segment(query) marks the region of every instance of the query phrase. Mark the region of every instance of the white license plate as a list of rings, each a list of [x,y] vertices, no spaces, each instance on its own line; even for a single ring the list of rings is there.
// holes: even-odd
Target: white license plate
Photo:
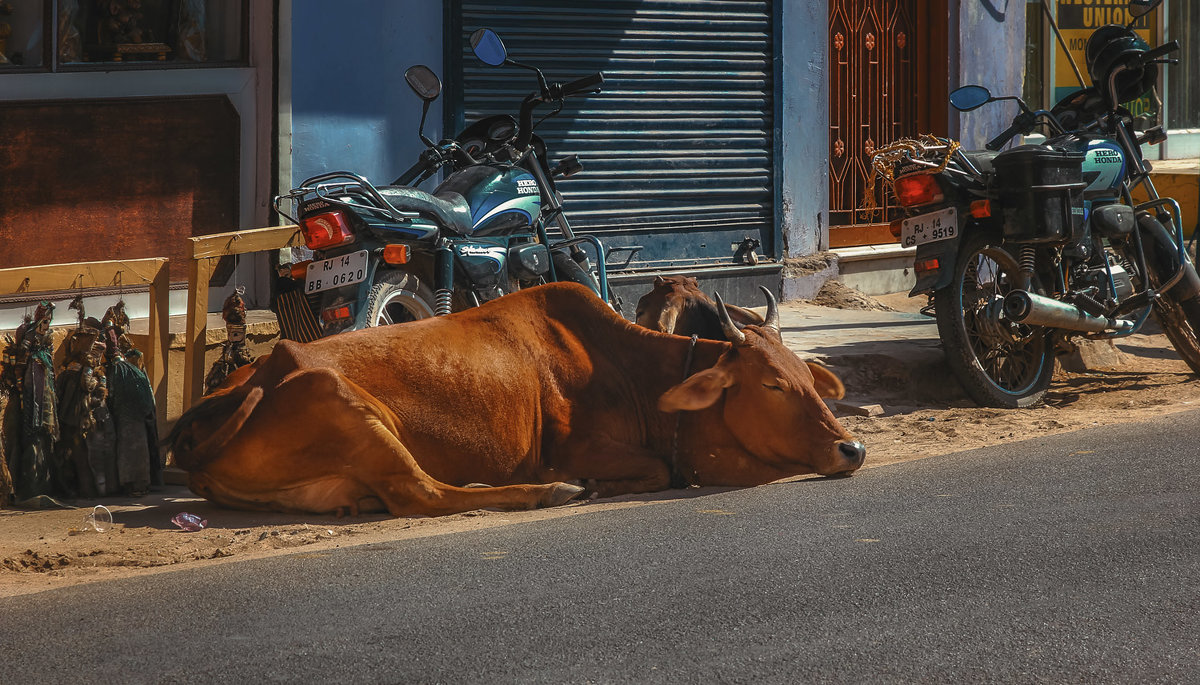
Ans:
[[[910,247],[918,245],[957,237],[958,233],[956,207],[949,207],[939,211],[907,218],[902,221],[901,228],[901,244],[905,247]]]
[[[361,282],[366,278],[368,250],[363,250],[328,259],[312,262],[307,268],[305,286],[305,293],[312,293]]]

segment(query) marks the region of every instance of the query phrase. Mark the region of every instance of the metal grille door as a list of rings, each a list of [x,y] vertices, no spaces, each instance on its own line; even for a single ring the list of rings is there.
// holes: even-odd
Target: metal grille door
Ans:
[[[570,100],[562,113],[543,122],[536,130],[546,141],[553,160],[577,153],[585,170],[559,183],[572,226],[598,235],[608,247],[639,244],[645,247],[626,265],[627,252],[613,254],[613,268],[688,266],[732,263],[736,245],[746,238],[759,239],[766,254],[774,254],[774,228],[772,88],[772,22],[769,2],[746,0],[610,0],[570,3],[559,0],[522,0],[506,3],[457,0],[456,24],[451,26],[452,53],[448,86],[462,104],[456,126],[490,114],[515,113],[522,98],[537,87],[533,73],[513,67],[488,68],[471,55],[467,38],[476,28],[489,27],[501,34],[511,58],[542,68],[549,80],[563,82],[600,70],[607,78],[601,94]]]
[[[829,42],[830,64],[830,241],[832,246],[894,242],[885,224],[899,214],[880,183],[873,192],[877,205],[886,209],[882,212],[862,212],[872,153],[882,145],[901,137],[936,131],[930,116],[930,99],[941,97],[938,107],[945,108],[945,51],[940,49],[941,67],[936,67],[929,55],[937,54],[945,36],[946,16],[918,0],[830,0]]]

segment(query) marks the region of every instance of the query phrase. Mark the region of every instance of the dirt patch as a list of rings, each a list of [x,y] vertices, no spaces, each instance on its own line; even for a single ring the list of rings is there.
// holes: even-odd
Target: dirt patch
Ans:
[[[811,300],[812,304],[830,308],[872,311],[898,311],[891,306],[858,291],[837,280],[829,280],[824,283],[815,297]]]

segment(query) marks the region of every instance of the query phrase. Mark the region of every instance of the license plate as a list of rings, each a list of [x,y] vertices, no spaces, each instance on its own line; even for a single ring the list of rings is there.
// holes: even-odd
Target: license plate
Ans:
[[[901,228],[901,244],[905,247],[910,247],[918,245],[957,237],[958,233],[956,208],[949,207],[939,211],[907,218],[902,221]]]
[[[357,283],[366,279],[368,250],[361,251],[313,262],[307,268],[305,286],[305,293],[313,293]]]

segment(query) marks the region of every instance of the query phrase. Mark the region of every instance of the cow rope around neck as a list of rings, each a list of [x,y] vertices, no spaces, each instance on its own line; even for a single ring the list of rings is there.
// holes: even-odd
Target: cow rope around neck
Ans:
[[[678,466],[678,444],[679,432],[683,411],[677,411],[671,445],[670,462],[670,484],[672,488],[685,488],[688,484],[680,472]],[[682,380],[686,381],[691,374],[691,368],[694,356],[694,352],[698,339],[698,334],[692,334],[685,362]]]

